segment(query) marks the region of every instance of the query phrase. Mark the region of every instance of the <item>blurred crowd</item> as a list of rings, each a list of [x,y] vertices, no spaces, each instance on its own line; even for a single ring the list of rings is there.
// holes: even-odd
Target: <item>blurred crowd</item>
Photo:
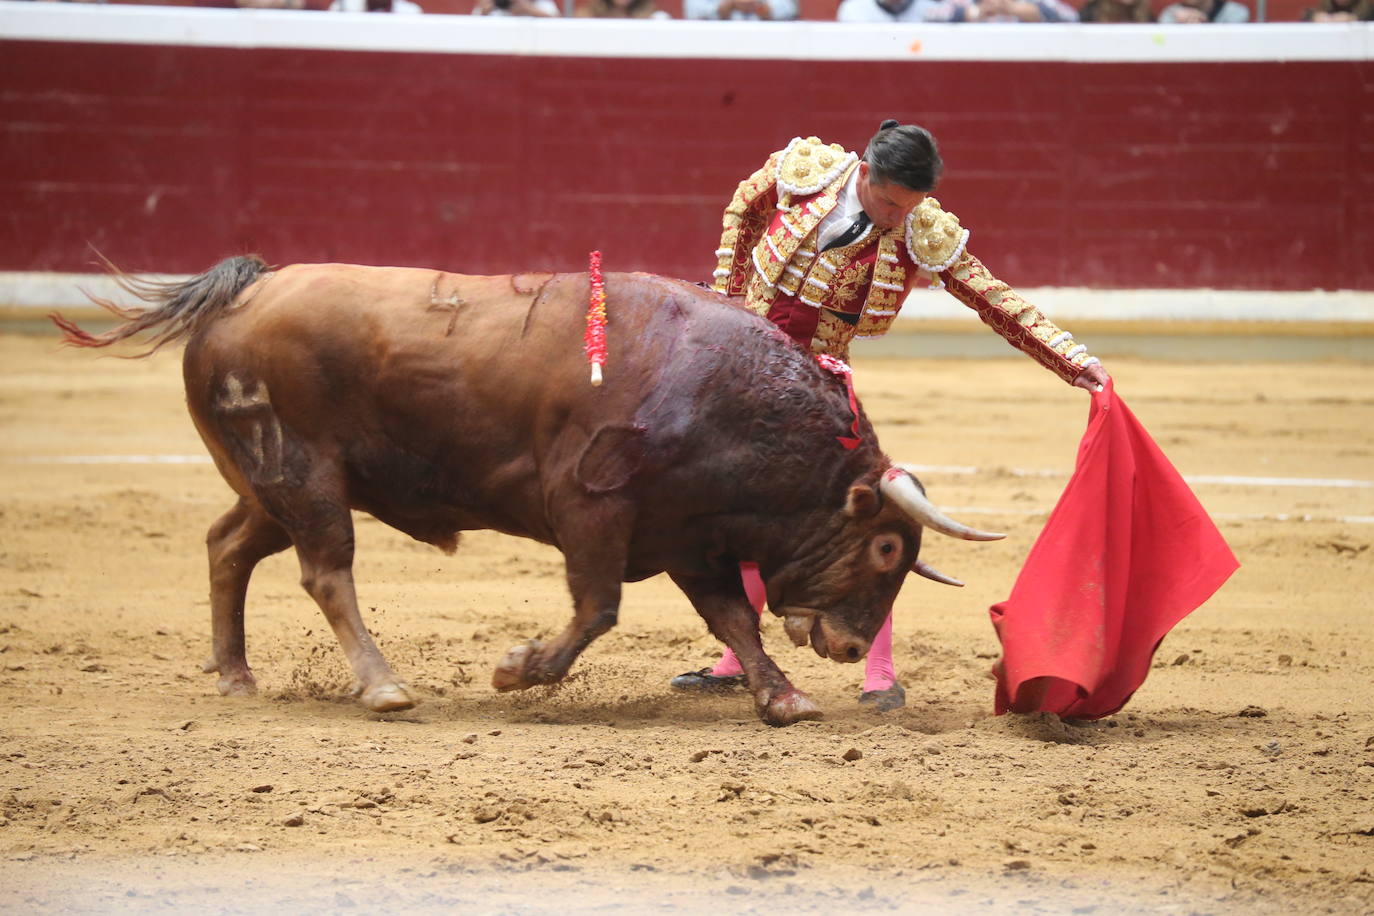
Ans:
[[[824,5],[838,22],[902,22],[974,23],[978,22],[1243,23],[1252,20],[1251,7],[1241,0],[841,0]],[[560,0],[476,0],[469,10],[468,0],[194,0],[170,0],[177,5],[416,14],[427,12],[468,12],[472,15],[497,16],[663,19],[682,18],[700,20],[773,21],[826,18],[803,14],[800,0]],[[1313,22],[1374,21],[1374,0],[1319,0],[1301,12],[1301,20]],[[76,2],[105,2],[101,0],[72,0]]]

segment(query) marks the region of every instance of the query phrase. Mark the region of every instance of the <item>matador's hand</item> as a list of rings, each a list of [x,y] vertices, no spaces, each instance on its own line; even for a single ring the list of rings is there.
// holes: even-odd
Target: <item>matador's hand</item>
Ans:
[[[1073,381],[1072,385],[1091,391],[1100,391],[1109,380],[1109,376],[1100,364],[1095,364],[1083,370]]]

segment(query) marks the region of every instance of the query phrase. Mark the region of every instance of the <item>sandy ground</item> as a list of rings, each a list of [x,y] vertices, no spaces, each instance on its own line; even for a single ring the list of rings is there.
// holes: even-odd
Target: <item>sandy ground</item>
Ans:
[[[619,627],[590,648],[564,686],[500,696],[489,687],[490,669],[511,644],[562,629],[569,612],[556,551],[492,533],[471,533],[452,559],[360,516],[357,573],[366,616],[385,653],[423,698],[414,711],[374,716],[342,696],[350,677],[322,617],[299,588],[290,553],[262,564],[248,606],[249,655],[263,690],[254,699],[222,699],[199,668],[210,638],[203,535],[231,498],[210,464],[127,458],[204,454],[183,409],[177,352],[136,363],[55,348],[52,339],[0,333],[0,815],[0,909],[9,912],[751,912],[1374,913],[1374,550],[1374,489],[1364,486],[1197,483],[1244,567],[1164,642],[1149,680],[1120,716],[1090,725],[991,714],[994,639],[986,609],[1005,595],[1065,481],[1087,414],[1087,399],[1019,356],[975,360],[857,359],[859,388],[887,451],[907,462],[978,469],[924,474],[933,498],[973,523],[1010,532],[1003,543],[930,542],[924,557],[970,584],[960,591],[913,578],[898,601],[897,667],[910,695],[907,708],[881,715],[856,705],[860,671],[792,648],[772,617],[764,637],[794,681],[825,706],[826,720],[774,731],[756,722],[746,697],[675,696],[666,680],[714,658],[717,648],[685,600],[662,578],[628,586]],[[1111,362],[1120,393],[1186,474],[1371,480],[1374,470],[1374,365],[1337,361],[1210,365],[1130,359]],[[127,456],[119,462],[73,462],[73,456]]]

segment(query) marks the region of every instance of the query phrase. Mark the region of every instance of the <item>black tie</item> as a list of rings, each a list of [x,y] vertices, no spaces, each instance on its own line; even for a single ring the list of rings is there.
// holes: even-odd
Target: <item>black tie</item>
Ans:
[[[851,244],[860,237],[869,226],[871,221],[867,213],[861,210],[859,214],[847,229],[825,246],[825,251]]]

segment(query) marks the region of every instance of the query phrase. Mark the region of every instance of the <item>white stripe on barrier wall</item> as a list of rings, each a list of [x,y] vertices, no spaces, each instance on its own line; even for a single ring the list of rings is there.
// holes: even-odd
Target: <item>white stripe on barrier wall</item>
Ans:
[[[0,0],[0,37],[21,40],[255,48],[620,58],[968,61],[1164,62],[1362,60],[1374,58],[1374,27],[1367,23],[1251,23],[1236,25],[1158,25],[1039,24],[1032,34],[1021,24],[981,24],[975,29],[958,24],[859,24],[809,21],[775,22],[544,19],[527,17],[412,16],[272,10],[45,3]]]

